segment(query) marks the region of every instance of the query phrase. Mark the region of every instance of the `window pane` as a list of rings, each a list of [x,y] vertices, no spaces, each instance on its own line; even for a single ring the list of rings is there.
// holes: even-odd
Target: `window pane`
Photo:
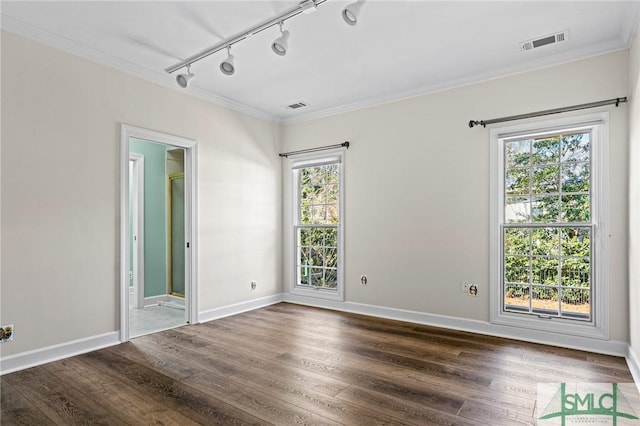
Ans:
[[[532,254],[537,255],[550,255],[557,256],[559,251],[559,230],[556,228],[534,228],[532,231]]]
[[[532,308],[533,312],[551,315],[558,315],[559,311],[558,296],[558,287],[548,287],[534,286],[532,289]]]
[[[530,229],[516,228],[504,228],[504,250],[505,254],[516,254],[525,255],[530,253],[530,235],[531,231]]]
[[[563,314],[566,314],[577,317],[589,318],[591,313],[590,290],[586,289],[562,289],[562,303],[561,305]]]
[[[590,243],[590,228],[582,227],[584,228],[563,228],[561,232],[562,238],[562,256],[570,256],[589,257],[591,248]]]
[[[298,270],[298,283],[301,285],[309,285],[309,279],[310,269],[307,265],[303,267],[299,267]]]
[[[339,210],[338,205],[336,202],[335,204],[331,204],[327,205],[327,217],[325,222],[326,224],[330,224],[337,225],[339,221]]]
[[[337,204],[339,195],[338,186],[338,184],[328,184],[326,188],[327,200],[328,203]]]
[[[303,266],[307,266],[311,264],[311,249],[307,247],[304,247],[300,249],[300,260],[299,265]]]
[[[325,205],[316,205],[312,206],[312,222],[310,223],[318,224],[322,224],[326,223],[326,213],[327,213]]]
[[[590,264],[589,259],[572,258],[563,259],[562,270],[562,285],[565,287],[580,287],[585,288],[590,286]]]
[[[590,223],[591,216],[591,132],[585,132],[564,134],[558,133],[534,139],[526,138],[519,140],[504,141],[504,216],[502,241],[503,247],[503,272],[504,310],[515,312],[550,315],[576,319],[591,319],[590,295],[592,290],[591,273],[591,227],[571,225],[577,223]]]
[[[517,196],[518,197],[508,196],[505,203],[505,223],[525,223],[531,221],[531,207],[530,198]]]
[[[299,222],[293,225],[297,231],[297,256],[296,263],[297,285],[332,290],[338,290],[338,265],[339,251],[338,238],[340,187],[340,163],[305,167],[292,171],[297,177],[298,190],[296,202],[296,207],[299,214]]]
[[[298,230],[299,234],[299,244],[302,246],[308,246],[310,245],[311,237],[311,230],[309,229],[300,229]]]
[[[324,257],[325,267],[337,267],[337,249],[333,248],[325,248],[325,255]]]
[[[311,268],[310,271],[310,285],[315,287],[319,287],[323,286],[323,269],[321,268]]]
[[[514,283],[529,283],[529,269],[530,271],[529,257],[523,256],[509,256],[505,256],[505,265],[504,278],[505,282]]]
[[[590,174],[589,163],[578,163],[576,164],[566,164],[562,165],[562,181],[561,183],[563,192],[590,192]]]
[[[559,192],[560,170],[559,165],[551,165],[553,166],[537,167],[533,168],[533,172],[531,180],[532,182],[532,193],[555,193]]]
[[[561,220],[564,222],[588,222],[590,219],[590,195],[586,194],[584,195],[566,195],[562,197],[562,205]]]
[[[530,191],[529,182],[529,169],[507,169],[505,176],[505,194],[528,194]]]
[[[538,196],[533,199],[532,206],[532,222],[541,223],[553,223],[558,222],[560,202],[559,196]]]
[[[562,162],[580,162],[589,161],[590,157],[590,133],[578,133],[580,134],[566,135],[562,137]]]
[[[333,289],[337,288],[337,269],[326,269],[325,272],[325,287],[328,288]]]
[[[505,289],[505,307],[507,310],[524,311],[528,312],[529,308],[529,285],[524,285],[508,284]]]
[[[536,257],[532,259],[532,283],[542,285],[558,285],[558,273],[559,259],[551,257]]]
[[[560,137],[557,136],[534,140],[532,147],[532,164],[542,164],[555,163],[559,162]]]
[[[530,158],[531,140],[521,140],[519,141],[505,142],[505,161],[507,168],[522,166],[528,166],[530,162]]]

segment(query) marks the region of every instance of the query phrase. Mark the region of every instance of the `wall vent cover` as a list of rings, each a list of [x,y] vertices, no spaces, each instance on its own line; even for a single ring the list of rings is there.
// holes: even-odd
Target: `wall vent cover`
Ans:
[[[520,44],[521,51],[528,51],[544,46],[568,40],[570,31],[566,30],[561,32],[553,34],[522,42]]]
[[[306,107],[309,105],[305,102],[301,102],[294,103],[286,106],[286,108],[293,110],[296,110],[300,108]]]

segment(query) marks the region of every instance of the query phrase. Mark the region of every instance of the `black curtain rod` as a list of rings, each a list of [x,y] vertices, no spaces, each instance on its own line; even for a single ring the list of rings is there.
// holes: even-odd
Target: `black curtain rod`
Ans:
[[[479,120],[481,121],[470,120],[468,124],[470,128],[480,125],[484,127],[487,125],[503,122],[511,121],[548,115],[591,108],[615,104],[616,108],[621,103],[627,103],[627,97],[616,98],[607,100],[576,105],[566,107],[547,110],[499,118],[487,120]]]
[[[350,145],[349,141],[345,141],[344,143],[327,146],[307,149],[295,151],[284,153],[280,153],[279,156],[282,157],[286,158],[291,155],[299,154],[308,153],[326,150],[335,148],[344,147],[348,149]]]

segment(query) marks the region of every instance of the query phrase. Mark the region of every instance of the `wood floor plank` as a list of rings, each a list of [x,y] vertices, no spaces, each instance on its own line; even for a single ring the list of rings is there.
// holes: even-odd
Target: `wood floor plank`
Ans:
[[[51,424],[53,420],[45,414],[28,399],[26,398],[14,387],[5,379],[0,379],[0,423],[7,426],[20,425],[30,426],[45,425]]]
[[[236,351],[232,348],[219,343],[215,346],[202,348],[197,350],[205,352],[214,359],[224,359],[236,365],[237,371],[250,372],[257,375],[262,374],[275,375],[283,379],[310,387],[329,396],[334,396],[350,385],[344,381],[331,378],[313,372],[283,364],[277,360]],[[198,333],[201,337],[205,335],[200,327],[197,331],[193,331],[194,327],[190,327],[189,330],[185,329],[180,330],[179,332],[186,333],[191,332]],[[214,344],[213,339],[210,343]]]
[[[123,423],[123,419],[119,418],[116,411],[106,409],[95,401],[87,397],[85,393],[79,390],[71,383],[62,381],[50,371],[50,365],[46,365],[32,368],[37,374],[24,379],[21,378],[19,373],[7,378],[12,386],[26,397],[39,409],[56,424],[77,425],[89,424],[104,425]]]
[[[414,401],[409,401],[377,392],[364,389],[354,385],[346,389],[337,396],[339,398],[361,406],[365,408],[377,410],[401,420],[404,424],[425,425],[444,425],[473,426],[478,425],[478,422],[465,419],[445,411],[434,409]]]
[[[154,399],[144,393],[137,392],[137,390],[118,380],[112,374],[107,374],[84,360],[76,357],[58,362],[60,368],[55,369],[54,373],[64,382],[73,383],[79,388],[83,390],[88,398],[101,402],[108,407],[117,407],[118,416],[127,424],[134,424],[138,423],[183,426],[197,425],[197,423],[175,411],[159,406]]]
[[[265,393],[282,395],[281,398],[297,406],[333,421],[347,425],[379,425],[402,424],[400,420],[373,409],[363,407],[338,398],[329,397],[313,389],[283,380],[273,376],[248,374],[239,373],[233,377],[234,381],[248,387],[252,387]]]
[[[160,404],[178,412],[198,423],[205,424],[225,424],[232,425],[255,424],[268,424],[268,423],[215,398],[209,397],[205,394],[159,373],[148,367],[120,357],[115,353],[107,349],[86,354],[81,356],[111,374],[115,374],[138,391],[153,396]]]
[[[294,354],[285,354],[279,357],[283,362],[291,364],[333,377],[341,377],[352,384],[356,384],[362,387],[404,399],[420,402],[432,407],[451,412],[457,412],[464,400],[445,396],[432,390],[425,384],[421,385],[414,383],[402,383],[381,377],[367,370],[345,367],[337,363],[323,362],[310,359]]]
[[[361,425],[384,424],[413,425],[536,425],[538,383],[578,382],[625,383],[633,381],[624,359],[609,356],[397,321],[284,303],[279,304],[206,323],[182,327],[132,339],[127,343],[0,377],[2,425],[60,425],[91,424],[128,425],[149,424],[176,425],[208,424],[312,425]],[[633,387],[628,401],[640,401]]]
[[[245,411],[259,418],[277,425],[328,425],[335,426],[340,424],[330,419],[295,405],[290,401],[256,389],[252,386],[246,386],[235,380],[221,381],[219,377],[208,371],[203,371],[183,381],[191,386]]]

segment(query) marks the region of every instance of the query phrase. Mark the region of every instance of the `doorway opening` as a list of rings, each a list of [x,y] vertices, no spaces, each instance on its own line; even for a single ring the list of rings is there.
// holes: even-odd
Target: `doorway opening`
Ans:
[[[131,338],[163,330],[197,322],[196,280],[195,183],[196,145],[195,141],[132,126],[122,125],[121,249],[121,341],[127,341]]]

